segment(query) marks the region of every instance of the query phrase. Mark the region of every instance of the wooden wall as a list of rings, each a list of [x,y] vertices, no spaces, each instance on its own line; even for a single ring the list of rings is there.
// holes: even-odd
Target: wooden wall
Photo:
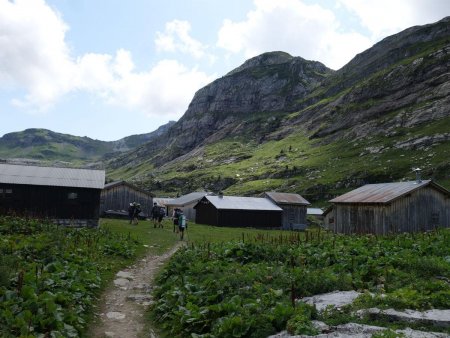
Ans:
[[[270,228],[282,228],[282,211],[249,210],[218,210],[218,226],[241,227]]]
[[[97,189],[62,187],[23,185],[0,184],[0,213],[15,213],[19,215],[26,215],[30,217],[57,219],[83,219],[98,220],[99,216],[100,194],[101,190]]]
[[[145,214],[149,216],[153,205],[153,197],[149,194],[142,191],[136,190],[129,186],[124,184],[121,184],[102,190],[101,194],[100,213],[102,213],[107,210],[123,210],[127,211],[130,203],[136,202],[141,204],[141,209]]]
[[[213,205],[207,201],[203,200],[197,204],[196,209],[197,211],[195,219],[197,224],[204,224],[216,226],[235,227],[246,227],[269,228],[280,228],[282,225],[282,211],[276,211],[246,210],[229,210],[223,209],[219,210]]]
[[[307,214],[307,207],[304,205],[296,205],[278,204],[279,207],[283,209],[282,224],[282,228],[287,230],[300,229],[305,229],[307,222],[306,218]]]
[[[450,199],[440,191],[433,188],[434,187],[426,186],[396,200],[389,204],[336,204],[328,217],[334,217],[334,225],[329,229],[336,232],[348,234],[351,233],[366,233],[383,234],[407,232],[414,232],[430,230],[438,227],[450,227]]]

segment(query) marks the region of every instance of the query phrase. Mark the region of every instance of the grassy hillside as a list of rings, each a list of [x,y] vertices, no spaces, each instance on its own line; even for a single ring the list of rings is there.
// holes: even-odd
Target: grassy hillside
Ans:
[[[445,134],[450,128],[450,117],[429,124],[410,128],[397,128],[395,135],[389,138],[382,136],[370,136],[362,140],[351,142],[344,140],[324,144],[322,139],[310,139],[307,132],[299,130],[280,140],[273,140],[260,144],[256,140],[240,137],[225,139],[203,147],[196,152],[196,156],[192,156],[185,160],[172,162],[160,168],[154,168],[149,162],[133,167],[124,167],[112,173],[112,177],[136,180],[151,188],[157,195],[184,193],[200,188],[216,191],[223,190],[225,194],[254,195],[264,191],[276,190],[287,192],[301,192],[303,196],[311,201],[324,201],[353,187],[368,183],[415,179],[411,168],[419,167],[423,169],[423,178],[431,178],[450,189],[450,141],[445,141],[427,145],[419,145],[415,148],[407,149],[399,147],[407,141],[424,139],[428,136]]]

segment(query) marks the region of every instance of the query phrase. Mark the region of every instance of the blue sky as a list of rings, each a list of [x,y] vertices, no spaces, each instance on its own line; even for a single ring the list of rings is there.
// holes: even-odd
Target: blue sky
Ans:
[[[435,22],[450,14],[450,1],[446,0],[252,0],[129,0],[0,0],[0,135],[30,128],[45,128],[58,132],[108,141],[116,140],[129,135],[151,132],[170,120],[177,120],[183,115],[197,90],[243,63],[246,59],[268,51],[281,50],[306,59],[319,61],[333,69],[339,69],[353,57],[387,36],[412,26]]]

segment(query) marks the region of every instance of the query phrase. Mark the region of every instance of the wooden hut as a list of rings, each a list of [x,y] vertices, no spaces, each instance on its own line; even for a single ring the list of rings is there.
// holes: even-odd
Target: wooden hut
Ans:
[[[328,225],[330,229],[338,233],[365,233],[382,234],[423,231],[434,229],[438,227],[450,227],[450,192],[441,186],[429,180],[415,181],[394,183],[368,184],[331,200],[333,207],[327,216],[328,221],[333,220]]]
[[[149,216],[153,205],[153,195],[150,193],[131,184],[124,181],[117,181],[105,185],[101,195],[100,213],[103,215],[108,211],[122,212],[126,216],[128,212],[127,211],[130,203],[135,202],[140,203],[143,216]]]
[[[311,204],[305,199],[301,195],[292,193],[271,192],[267,192],[263,195],[270,200],[278,206],[283,209],[282,228],[286,230],[301,230],[306,228],[307,222],[307,206]]]
[[[196,220],[196,211],[194,208],[197,203],[206,195],[211,195],[212,193],[202,191],[204,192],[193,192],[174,199],[165,204],[168,212],[168,216],[172,216],[173,210],[176,208],[181,209],[188,220]]]
[[[226,196],[220,195],[218,196],[206,196],[201,199],[195,207],[197,211],[195,222],[198,224],[206,224],[215,226],[240,227],[273,228],[282,228],[282,214],[283,210],[266,198],[244,197]]]
[[[50,167],[4,164],[0,164],[0,214],[13,214],[31,217],[52,219],[59,224],[71,226],[97,226],[99,217],[100,195],[101,191],[104,186],[105,176],[105,170],[96,170]]]

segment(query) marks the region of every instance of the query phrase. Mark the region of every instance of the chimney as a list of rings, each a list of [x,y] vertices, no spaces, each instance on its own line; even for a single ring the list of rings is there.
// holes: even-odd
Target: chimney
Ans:
[[[223,192],[221,191],[219,191],[218,196],[219,198],[223,198]]]
[[[419,168],[414,169],[412,170],[415,171],[416,175],[416,184],[420,184],[422,182],[421,177],[421,169]]]

